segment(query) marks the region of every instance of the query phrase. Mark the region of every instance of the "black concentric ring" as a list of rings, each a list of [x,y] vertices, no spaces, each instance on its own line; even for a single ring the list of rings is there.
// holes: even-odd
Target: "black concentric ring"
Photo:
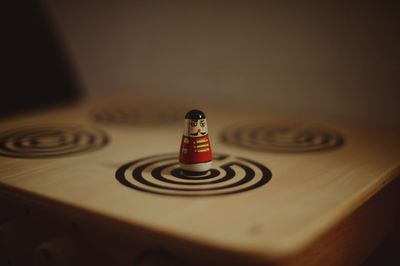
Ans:
[[[109,142],[109,138],[104,132],[99,129],[91,127],[79,125],[35,125],[12,129],[0,133],[0,156],[20,158],[47,158],[64,156],[92,151],[102,148]]]
[[[335,149],[341,147],[344,143],[344,137],[339,133],[331,129],[325,128],[320,126],[310,125],[302,123],[290,124],[266,124],[255,123],[251,124],[236,125],[226,128],[221,135],[221,140],[225,143],[256,151],[272,152],[293,153],[311,152]]]
[[[213,168],[208,171],[205,175],[196,177],[184,175],[183,171],[179,167],[178,159],[176,155],[167,154],[167,155],[152,156],[127,163],[119,168],[116,172],[116,179],[122,184],[130,188],[141,191],[160,195],[179,196],[189,197],[227,195],[252,190],[264,185],[271,179],[272,173],[268,168],[261,164],[247,159],[224,155],[214,154],[213,163]]]

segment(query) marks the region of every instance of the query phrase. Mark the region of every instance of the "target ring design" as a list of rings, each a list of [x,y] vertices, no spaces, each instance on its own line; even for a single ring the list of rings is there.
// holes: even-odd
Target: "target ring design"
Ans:
[[[337,149],[343,145],[345,141],[343,136],[334,130],[318,126],[311,125],[303,123],[281,124],[264,124],[254,123],[228,127],[221,135],[221,140],[225,143],[256,151],[294,153],[310,152]]]
[[[20,158],[46,158],[57,157],[92,151],[102,148],[109,142],[109,138],[104,132],[99,129],[91,127],[78,125],[36,125],[8,130],[0,133],[0,156]]]
[[[130,162],[120,167],[116,172],[116,179],[123,185],[136,190],[160,195],[192,197],[226,195],[243,192],[255,189],[264,185],[271,179],[272,175],[271,171],[265,166],[257,162],[242,158],[227,155],[217,154],[213,154],[213,167],[205,174],[201,176],[186,176],[179,167],[178,159],[176,154],[167,154],[165,155],[153,156]]]

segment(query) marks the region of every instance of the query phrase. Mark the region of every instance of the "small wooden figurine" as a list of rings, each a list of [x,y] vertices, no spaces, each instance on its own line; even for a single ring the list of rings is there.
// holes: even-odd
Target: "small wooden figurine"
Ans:
[[[185,121],[184,130],[181,143],[179,159],[180,165],[181,168],[186,175],[201,175],[206,173],[210,169],[212,162],[212,156],[210,140],[209,141],[207,123],[205,114],[199,110],[190,110],[185,117]]]

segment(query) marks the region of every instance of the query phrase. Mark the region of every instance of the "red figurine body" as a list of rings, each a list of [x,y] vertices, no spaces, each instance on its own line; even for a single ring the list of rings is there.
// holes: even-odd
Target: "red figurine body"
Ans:
[[[185,126],[182,138],[179,159],[181,169],[189,175],[201,175],[210,169],[212,162],[212,154],[210,141],[208,135],[207,121],[204,113],[198,110],[190,110],[185,117]]]

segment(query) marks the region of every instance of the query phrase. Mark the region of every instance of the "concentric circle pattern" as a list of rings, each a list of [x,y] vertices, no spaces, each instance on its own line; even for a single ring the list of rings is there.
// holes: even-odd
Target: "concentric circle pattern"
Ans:
[[[181,108],[174,106],[163,106],[153,105],[150,103],[142,107],[135,105],[130,106],[126,105],[122,105],[117,107],[112,107],[95,110],[92,115],[95,122],[106,124],[115,125],[137,125],[144,124],[153,126],[157,126],[159,124],[167,124],[172,122],[183,121],[184,115],[187,111],[187,108]]]
[[[225,143],[235,145],[244,148],[257,151],[273,152],[292,153],[310,152],[334,149],[341,147],[344,143],[344,137],[339,133],[333,130],[317,126],[300,123],[292,124],[259,124],[256,123],[252,124],[237,125],[225,129],[221,135],[221,140]]]
[[[120,167],[116,172],[116,179],[122,184],[130,188],[140,191],[161,195],[194,197],[225,195],[249,191],[260,187],[266,184],[272,178],[272,173],[268,168],[261,164],[247,159],[231,156],[219,154],[214,154],[213,163],[213,167],[205,174],[201,176],[186,176],[179,167],[178,159],[176,154],[167,154],[143,158],[126,164]]]
[[[37,125],[13,129],[6,131],[0,133],[0,155],[3,156],[21,158],[47,158],[64,156],[97,150],[108,144],[109,139],[105,133],[96,128],[78,125]]]

